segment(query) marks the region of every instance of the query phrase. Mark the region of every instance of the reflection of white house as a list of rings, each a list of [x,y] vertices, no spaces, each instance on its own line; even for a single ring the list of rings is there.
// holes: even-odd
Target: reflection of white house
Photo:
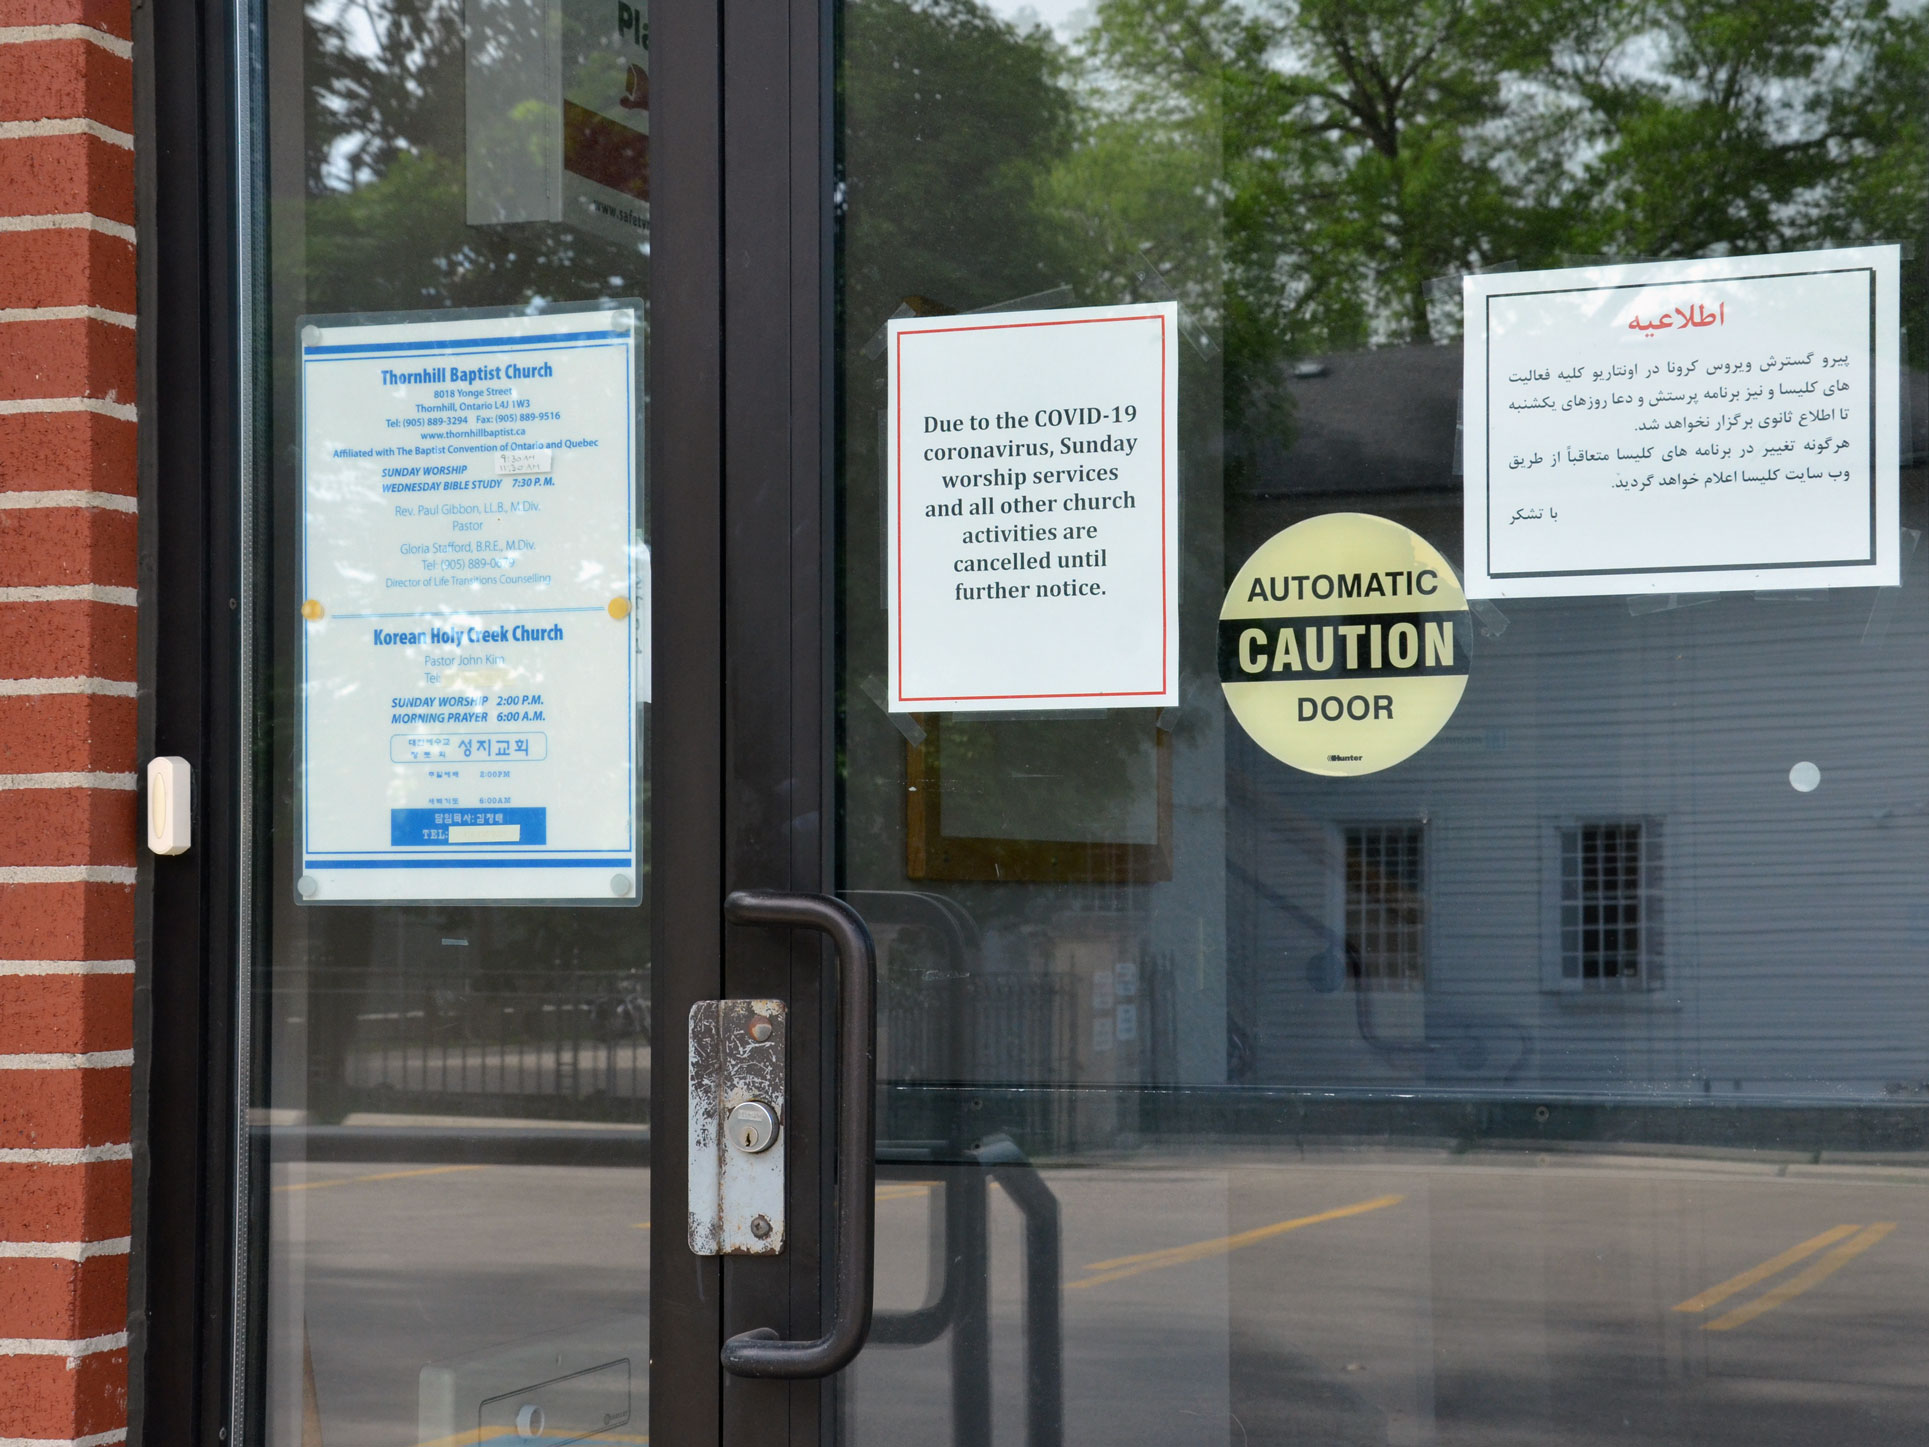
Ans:
[[[1929,1092],[1929,560],[1912,556],[1909,529],[1924,527],[1925,378],[1912,374],[1904,389],[1914,420],[1903,442],[1904,585],[1896,590],[1511,601],[1477,610],[1470,682],[1459,712],[1433,744],[1408,762],[1368,779],[1322,780],[1288,770],[1230,728],[1227,741],[1228,1001],[1251,1050],[1248,1081],[1279,1085],[1380,1086],[1868,1099]],[[1296,437],[1251,457],[1252,492],[1228,500],[1228,560],[1299,518],[1333,510],[1376,511],[1416,529],[1458,563],[1461,489],[1454,466],[1460,349],[1446,346],[1384,350],[1329,359],[1321,376],[1295,376]]]

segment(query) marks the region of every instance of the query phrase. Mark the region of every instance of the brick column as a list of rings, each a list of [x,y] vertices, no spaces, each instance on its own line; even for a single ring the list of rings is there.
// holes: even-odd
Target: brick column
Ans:
[[[0,1447],[29,1443],[110,1444],[126,1439],[126,1345],[136,798],[134,201],[129,0],[0,0]]]

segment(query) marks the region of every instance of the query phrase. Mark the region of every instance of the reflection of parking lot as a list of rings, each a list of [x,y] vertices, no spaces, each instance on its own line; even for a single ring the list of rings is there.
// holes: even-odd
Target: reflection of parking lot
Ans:
[[[1299,1442],[1336,1443],[1884,1443],[1929,1440],[1929,1363],[1919,1347],[1929,1310],[1928,1171],[1774,1166],[1618,1157],[1338,1154],[1327,1159],[1298,1155],[1282,1166],[1258,1153],[1135,1159],[1131,1166],[1047,1171],[1065,1214],[1066,1441],[1094,1443]],[[946,1439],[947,1357],[941,1345],[867,1352],[854,1372],[859,1444]],[[996,1441],[1023,1441],[1020,1244],[1015,1210],[992,1206]],[[880,1206],[880,1306],[912,1306],[923,1290],[924,1220],[915,1205]]]
[[[1929,1440],[1929,1303],[1929,1170],[1619,1157],[1362,1153],[1293,1156],[1206,1151],[1044,1171],[1063,1213],[1065,1441],[1088,1444],[1233,1442],[1850,1444]],[[306,1230],[316,1255],[304,1302],[328,1447],[413,1441],[419,1368],[636,1309],[647,1288],[647,1172],[619,1168],[306,1166],[277,1179],[276,1205]],[[867,1350],[848,1380],[857,1445],[949,1440],[949,1354],[944,1344]],[[993,1190],[990,1216],[994,1441],[1024,1441],[1019,1214]],[[923,1301],[935,1187],[895,1180],[879,1185],[879,1309],[907,1310]]]
[[[514,1345],[635,1314],[647,1305],[649,1233],[635,1227],[648,1218],[649,1172],[637,1169],[333,1163],[278,1167],[272,1182],[271,1205],[278,1254],[305,1242],[309,1265],[307,1280],[271,1282],[272,1362],[293,1367],[269,1384],[276,1447],[313,1447],[301,1434],[300,1332],[305,1321],[314,1368],[316,1405],[324,1447],[405,1447],[418,1441],[418,1387],[425,1364],[499,1355],[514,1362]],[[638,1369],[638,1407],[645,1403]]]

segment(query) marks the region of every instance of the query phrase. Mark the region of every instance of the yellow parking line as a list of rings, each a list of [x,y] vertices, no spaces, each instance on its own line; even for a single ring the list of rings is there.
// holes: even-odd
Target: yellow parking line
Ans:
[[[1403,1194],[1382,1196],[1327,1211],[1283,1221],[1220,1238],[1092,1263],[1086,1267],[1087,1271],[1100,1273],[1067,1284],[1069,1289],[1079,1289],[1107,1283],[1155,1270],[1218,1256],[1300,1228],[1359,1215],[1397,1205],[1406,1199]]]
[[[650,1230],[652,1223],[648,1221],[633,1223],[633,1229]]]
[[[1726,1331],[1745,1324],[1811,1289],[1860,1254],[1877,1244],[1896,1228],[1896,1222],[1880,1222],[1864,1228],[1853,1239],[1835,1247],[1818,1261],[1777,1288],[1705,1325],[1704,1329],[1710,1331]]]
[[[1680,1303],[1673,1308],[1676,1312],[1697,1313],[1705,1311],[1734,1295],[1759,1283],[1858,1230],[1858,1224],[1847,1224],[1834,1227]]]
[[[451,1165],[443,1166],[288,1184],[272,1188],[279,1192],[302,1191],[348,1185],[479,1170],[485,1167],[478,1165]]]

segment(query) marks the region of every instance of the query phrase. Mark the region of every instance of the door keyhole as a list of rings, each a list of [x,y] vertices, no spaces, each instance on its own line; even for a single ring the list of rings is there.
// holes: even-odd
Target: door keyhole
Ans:
[[[751,1100],[740,1103],[731,1109],[726,1120],[726,1137],[734,1148],[747,1154],[756,1154],[768,1149],[774,1143],[778,1133],[778,1123],[774,1109],[764,1101]]]

